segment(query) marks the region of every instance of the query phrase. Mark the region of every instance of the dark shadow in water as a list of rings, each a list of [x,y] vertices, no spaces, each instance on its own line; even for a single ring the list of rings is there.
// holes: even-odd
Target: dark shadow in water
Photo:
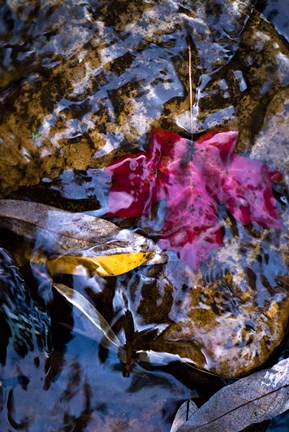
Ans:
[[[277,32],[285,38],[289,43],[289,6],[287,0],[258,0],[256,3],[256,9],[263,13],[267,20],[272,23]]]

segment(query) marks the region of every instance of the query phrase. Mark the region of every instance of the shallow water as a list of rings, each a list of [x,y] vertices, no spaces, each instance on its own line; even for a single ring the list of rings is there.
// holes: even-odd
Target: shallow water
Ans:
[[[132,351],[145,350],[166,351],[186,357],[187,352],[201,365],[200,349],[191,349],[191,339],[208,346],[211,340],[222,346],[227,312],[233,310],[249,337],[258,326],[272,338],[282,338],[287,327],[282,311],[287,308],[288,272],[288,146],[288,110],[289,60],[287,8],[282,1],[255,2],[231,0],[202,2],[176,1],[118,1],[48,2],[39,0],[28,2],[7,1],[0,5],[1,70],[0,85],[0,167],[1,196],[44,203],[72,211],[89,211],[97,215],[104,214],[110,185],[101,168],[121,156],[148,149],[151,127],[165,127],[189,138],[211,129],[239,129],[237,151],[272,165],[283,173],[284,181],[274,189],[283,226],[280,234],[254,226],[243,227],[221,207],[219,213],[225,235],[225,245],[205,263],[197,275],[188,274],[174,254],[166,266],[154,268],[141,268],[119,277],[106,279],[59,276],[60,280],[88,297]],[[117,352],[103,347],[102,336],[76,309],[72,309],[52,288],[44,268],[34,265],[21,267],[11,262],[6,250],[18,257],[23,245],[21,240],[3,230],[1,240],[3,258],[0,274],[2,286],[0,376],[0,430],[55,431],[127,430],[168,431],[178,405],[191,396],[199,404],[228,381],[204,373],[164,355],[145,360],[133,359],[129,376]],[[230,360],[234,371],[246,371],[240,354],[226,348],[226,365]],[[274,431],[288,430],[286,413],[270,423],[267,430]],[[192,117],[190,111],[188,65],[188,43],[192,54]],[[288,343],[286,338],[266,366],[287,355]],[[138,221],[117,220],[118,224],[139,230]],[[270,317],[268,327],[257,321],[261,309]],[[216,371],[216,360],[214,356],[203,365],[206,369]],[[202,332],[203,326],[214,319],[216,327],[210,326],[206,337]],[[214,314],[199,318],[213,301]],[[154,238],[157,220],[146,231]],[[258,355],[263,352],[263,342],[254,346]],[[162,332],[165,327],[165,338],[155,338],[155,331]],[[35,323],[40,320],[44,327],[39,329]],[[183,322],[181,330],[174,323]],[[28,334],[17,333],[24,328]],[[222,331],[216,333],[217,323]]]

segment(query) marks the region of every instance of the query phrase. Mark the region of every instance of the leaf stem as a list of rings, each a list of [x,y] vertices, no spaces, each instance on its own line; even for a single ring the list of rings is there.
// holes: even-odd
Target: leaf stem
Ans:
[[[190,127],[191,139],[193,142],[193,99],[192,80],[192,61],[191,44],[189,40],[188,41],[188,65],[189,85],[189,93],[190,113]]]

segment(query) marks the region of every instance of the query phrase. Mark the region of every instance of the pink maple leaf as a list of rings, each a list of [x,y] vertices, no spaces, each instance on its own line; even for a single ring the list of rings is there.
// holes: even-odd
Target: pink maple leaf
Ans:
[[[109,194],[108,217],[140,218],[148,215],[155,204],[163,200],[166,204],[166,213],[160,234],[159,245],[166,250],[173,250],[178,253],[179,257],[196,270],[204,259],[208,257],[211,251],[222,244],[222,236],[218,221],[217,203],[224,204],[232,215],[243,224],[256,223],[266,228],[280,229],[280,221],[275,199],[272,192],[272,183],[280,180],[281,176],[277,171],[272,170],[262,162],[243,157],[233,152],[238,136],[237,131],[208,132],[193,143],[173,132],[162,129],[152,129],[149,152],[121,158],[104,169],[111,177],[111,189]]]

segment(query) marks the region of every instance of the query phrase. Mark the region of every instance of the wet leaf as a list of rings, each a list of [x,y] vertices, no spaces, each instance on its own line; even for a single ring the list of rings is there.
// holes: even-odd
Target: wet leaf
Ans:
[[[154,205],[162,202],[166,203],[162,226],[159,232],[161,249],[172,250],[178,253],[181,259],[187,263],[195,270],[213,249],[222,245],[222,236],[218,219],[217,204],[224,204],[233,216],[243,224],[254,223],[264,227],[280,230],[280,224],[276,201],[272,192],[272,184],[283,176],[262,163],[233,153],[238,137],[237,131],[209,132],[193,143],[173,132],[161,129],[154,129],[151,135],[151,143],[148,152],[121,158],[106,168],[105,172],[111,176],[112,187],[109,195],[108,216],[128,217],[145,217],[149,215]]]
[[[285,359],[276,364],[272,368],[255,373],[234,383],[223,388],[212,396],[207,403],[202,406],[182,425],[176,430],[179,432],[190,432],[195,431],[204,432],[208,431],[237,432],[243,430],[249,425],[271,419],[289,409],[289,359]],[[180,414],[183,419],[185,414]]]
[[[66,298],[66,300],[79,309],[94,325],[97,328],[102,332],[108,342],[118,348],[122,345],[119,339],[113,331],[107,322],[104,318],[98,311],[86,298],[76,291],[62,284],[54,283],[54,287],[60,294]]]
[[[34,250],[31,258],[32,262],[47,261],[47,266],[52,275],[59,273],[80,273],[84,271],[102,276],[115,276],[129,271],[143,264],[159,263],[164,262],[165,258],[159,247],[150,240],[140,235],[127,230],[121,230],[111,222],[82,213],[72,213],[37,203],[12,200],[0,200],[0,227],[8,229],[34,242]]]
[[[149,252],[138,252],[134,253],[124,253],[109,255],[87,257],[78,255],[63,255],[55,259],[47,259],[47,266],[49,273],[53,276],[60,273],[69,274],[83,274],[83,269],[88,270],[92,274],[97,274],[102,277],[115,276],[125,273],[139,266],[148,262],[152,254]]]
[[[198,408],[194,402],[190,400],[188,400],[181,405],[177,412],[172,425],[170,432],[177,432],[182,425],[191,418]]]

